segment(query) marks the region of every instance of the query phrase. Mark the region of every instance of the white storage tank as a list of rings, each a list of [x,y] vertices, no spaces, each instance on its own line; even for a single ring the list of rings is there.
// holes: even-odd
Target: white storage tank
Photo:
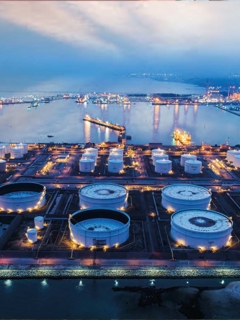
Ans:
[[[115,153],[123,155],[123,149],[119,148],[110,148],[110,153]]]
[[[5,172],[6,170],[6,161],[2,159],[0,159],[0,172]]]
[[[96,148],[87,148],[86,150],[85,148],[85,153],[94,154],[95,154],[97,159],[98,154],[98,149]]]
[[[233,150],[228,150],[227,153],[227,159],[226,157],[227,161],[231,161],[232,162],[234,161],[234,157],[237,155],[240,155],[240,150],[236,150],[237,149]]]
[[[33,243],[37,242],[37,231],[38,230],[34,229],[31,228],[27,230],[27,234],[28,240],[29,242]]]
[[[32,211],[40,208],[45,205],[46,201],[46,187],[42,185],[37,183],[27,182],[21,182],[15,183],[7,184],[0,186],[0,208],[4,211],[9,212],[7,213],[16,212],[20,213],[26,211]]]
[[[23,148],[23,155],[27,154],[28,152],[28,144],[24,143],[20,143],[20,144],[15,145]]]
[[[151,153],[151,157],[153,160],[153,156],[157,154],[159,154],[160,155],[165,153],[165,150],[158,148],[160,149],[153,149]]]
[[[109,160],[108,163],[108,172],[115,173],[119,173],[122,169],[123,171],[123,160]]]
[[[5,158],[5,146],[0,146],[0,158]]]
[[[197,249],[206,250],[216,250],[226,246],[231,238],[232,227],[233,223],[227,216],[221,213],[215,211],[196,209],[186,210],[179,211],[175,213],[171,216],[171,238],[179,244],[193,248]]]
[[[79,206],[83,209],[95,207],[99,207],[119,209],[127,206],[128,193],[127,189],[123,186],[115,184],[109,183],[94,183],[96,184],[91,184],[84,187],[80,189],[79,194]]]
[[[97,157],[96,155],[92,153],[93,154],[88,153],[84,153],[82,156],[82,159],[89,159],[87,160],[92,159],[94,162],[95,165]]]
[[[211,191],[205,188],[198,186],[190,184],[175,184],[164,187],[162,190],[162,206],[171,212],[186,209],[208,209],[210,205],[211,197]]]
[[[233,165],[238,168],[240,168],[240,155],[236,155],[235,157],[234,155]]]
[[[16,159],[22,158],[23,156],[23,147],[17,146],[13,147],[11,147],[10,150],[11,158]]]
[[[182,156],[181,154],[180,165],[183,166],[185,165],[185,161],[190,160],[197,160],[197,156],[196,155],[188,154],[183,154]]]
[[[94,166],[94,159],[80,159],[79,164],[79,168],[80,172],[89,172],[93,171],[95,167]]]
[[[123,156],[121,154],[111,153],[109,156],[109,160],[123,160]]]
[[[186,160],[185,162],[184,169],[185,173],[192,174],[200,174],[201,172],[202,166],[202,162],[197,160]]]
[[[166,154],[154,154],[153,157],[153,165],[155,166],[156,165],[156,161],[159,160],[168,160],[169,158],[170,157]]]
[[[79,245],[87,247],[97,246],[98,247],[102,247],[106,246],[110,247],[117,246],[125,242],[129,238],[130,218],[126,213],[118,210],[110,209],[95,208],[95,209],[80,210],[69,216],[69,221],[70,237],[72,241]]]
[[[167,160],[163,159],[161,160],[157,160],[155,164],[155,172],[157,173],[168,174],[172,169],[172,162],[171,160]]]
[[[5,148],[5,154],[9,154],[10,152],[10,144],[8,143],[1,143],[0,146]]]
[[[34,219],[34,221],[35,229],[39,230],[44,228],[44,218],[41,216],[36,216]]]

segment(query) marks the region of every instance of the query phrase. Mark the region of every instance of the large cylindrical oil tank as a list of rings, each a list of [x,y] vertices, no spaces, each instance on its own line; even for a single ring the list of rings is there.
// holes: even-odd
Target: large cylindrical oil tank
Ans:
[[[170,157],[166,154],[154,154],[153,157],[153,165],[155,166],[156,165],[156,161],[159,160],[168,160],[169,158]]]
[[[181,154],[180,165],[183,166],[185,165],[185,161],[190,160],[197,160],[197,156],[196,155],[188,154],[183,154],[182,156]]]
[[[40,216],[36,216],[34,219],[34,221],[35,229],[39,230],[44,228],[44,217]]]
[[[97,158],[98,154],[98,149],[96,148],[87,148],[86,150],[85,148],[85,153],[94,154],[95,154]]]
[[[210,204],[211,198],[211,191],[205,188],[196,185],[188,184],[175,184],[164,187],[162,190],[162,206],[171,212],[186,209],[208,209]]]
[[[40,208],[45,205],[46,201],[46,187],[42,185],[37,183],[27,182],[21,182],[19,183],[14,183],[2,185],[0,188],[0,209],[9,213],[14,212],[18,212],[20,213],[24,211],[30,211],[35,210]]]
[[[240,168],[240,155],[236,155],[235,157],[234,155],[233,165],[238,168]]]
[[[190,210],[182,210],[175,213],[171,217],[171,238],[177,242],[177,243],[187,247],[204,250],[216,250],[226,246],[231,238],[232,227],[233,223],[227,216],[221,213],[215,211],[195,209]]]
[[[81,210],[76,212],[69,216],[69,221],[70,237],[72,241],[78,244],[86,247],[90,247],[95,246],[102,247],[106,246],[110,247],[117,246],[125,242],[129,238],[130,218],[126,213],[121,211],[108,208],[99,207],[99,208]]]
[[[231,161],[232,162],[234,161],[234,157],[237,155],[240,155],[240,150],[234,149],[236,150],[228,150],[227,153],[227,159],[226,157],[227,161]]]
[[[0,172],[5,172],[6,170],[6,161],[2,159],[0,159]]]
[[[113,153],[119,154],[123,155],[123,149],[119,148],[110,148],[110,154]]]
[[[10,144],[8,143],[0,143],[0,147],[1,146],[5,148],[5,154],[9,154],[10,152]]]
[[[5,146],[0,146],[0,158],[5,158]]]
[[[31,228],[27,230],[27,234],[28,240],[29,242],[33,243],[37,242],[37,233],[36,229],[33,229]]]
[[[165,150],[158,148],[160,149],[153,149],[151,152],[151,157],[153,160],[153,156],[156,154],[159,154],[160,155],[165,153]]]
[[[123,171],[123,160],[109,160],[108,163],[108,171],[112,173],[119,173],[122,169]]]
[[[82,159],[89,159],[87,160],[91,159],[94,160],[94,165],[96,162],[97,157],[96,154],[90,153],[85,153],[82,155]]]
[[[121,154],[111,153],[109,156],[109,160],[123,160],[123,156]]]
[[[83,209],[95,207],[112,208],[119,209],[127,206],[128,190],[123,186],[115,184],[109,183],[95,183],[86,186],[80,189],[79,194],[79,206]]]
[[[23,155],[24,155],[28,153],[28,144],[26,143],[22,143],[15,145],[23,148]]]
[[[157,173],[168,174],[172,169],[172,161],[167,159],[168,160],[163,159],[161,160],[157,160],[155,164],[155,172]]]
[[[201,172],[202,166],[202,162],[198,160],[186,160],[185,162],[184,169],[185,173],[192,174],[200,174]]]
[[[11,147],[10,150],[11,158],[16,159],[18,159],[23,157],[23,148],[19,146],[14,146],[16,147]]]
[[[90,172],[94,170],[94,159],[80,159],[79,164],[79,168],[80,172]]]

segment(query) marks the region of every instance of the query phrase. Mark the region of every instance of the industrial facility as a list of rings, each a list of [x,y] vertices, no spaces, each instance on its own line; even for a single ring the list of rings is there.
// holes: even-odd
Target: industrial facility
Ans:
[[[20,213],[26,211],[30,211],[41,208],[46,202],[46,197],[45,199],[46,191],[46,187],[40,184],[36,183],[25,182],[23,183],[13,183],[1,186],[0,189],[0,210],[10,213],[12,212],[16,212]]]
[[[111,208],[118,209],[127,207],[128,193],[127,189],[123,186],[115,184],[109,183],[97,183],[95,184],[88,185],[80,189],[79,194],[79,202],[80,208],[84,209],[89,208],[96,207]]]
[[[192,209],[190,210],[185,210],[179,211],[175,213],[171,216],[171,237],[180,245],[197,249],[204,250],[216,250],[228,245],[231,238],[232,226],[233,224],[229,217],[221,213],[214,211],[205,210],[197,209]]]
[[[211,199],[211,191],[203,187],[187,184],[174,184],[164,187],[162,190],[162,206],[171,212],[186,209],[196,209],[196,208],[205,210],[209,208]]]
[[[118,210],[108,209],[96,208],[92,209],[80,210],[69,216],[69,224],[70,234],[71,240],[77,244],[85,247],[100,246],[105,246],[110,247],[117,246],[123,243],[127,240],[129,236],[130,218],[126,213]]]
[[[80,259],[91,265],[97,265],[101,259],[126,259],[130,265],[132,257],[136,259],[197,260],[240,260],[240,224],[239,219],[240,197],[240,173],[238,165],[239,155],[235,153],[232,162],[226,161],[228,148],[224,151],[218,146],[213,146],[211,151],[194,146],[189,147],[153,145],[127,145],[123,148],[120,143],[105,143],[70,144],[64,143],[28,144],[28,156],[18,159],[10,157],[10,150],[15,145],[9,144],[8,149],[0,144],[0,184],[0,250],[3,257]],[[198,212],[197,216],[192,216],[180,226],[177,222],[177,214],[183,212]],[[111,161],[118,161],[124,163],[124,171],[111,172]],[[210,209],[211,202],[211,210],[221,214],[212,216]],[[181,166],[181,154],[184,164]],[[200,232],[206,224],[205,231]],[[231,236],[230,246],[228,241]]]

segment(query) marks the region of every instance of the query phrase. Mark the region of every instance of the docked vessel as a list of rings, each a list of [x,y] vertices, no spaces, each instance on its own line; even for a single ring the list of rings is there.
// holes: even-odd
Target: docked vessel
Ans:
[[[33,102],[32,102],[30,107],[34,108],[38,107],[38,103],[39,102],[35,101]]]
[[[185,132],[181,132],[180,130],[175,130],[173,133],[173,137],[175,140],[175,141],[179,142],[183,145],[189,145],[191,142],[191,135],[188,133],[184,131]]]

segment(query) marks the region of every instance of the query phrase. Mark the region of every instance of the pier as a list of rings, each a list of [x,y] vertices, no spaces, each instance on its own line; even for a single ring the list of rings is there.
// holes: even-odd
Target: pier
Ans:
[[[122,133],[125,133],[126,131],[126,130],[125,126],[109,123],[108,121],[103,121],[99,119],[92,118],[88,116],[87,116],[82,120],[86,121],[102,126],[107,127],[114,130],[119,131]]]

